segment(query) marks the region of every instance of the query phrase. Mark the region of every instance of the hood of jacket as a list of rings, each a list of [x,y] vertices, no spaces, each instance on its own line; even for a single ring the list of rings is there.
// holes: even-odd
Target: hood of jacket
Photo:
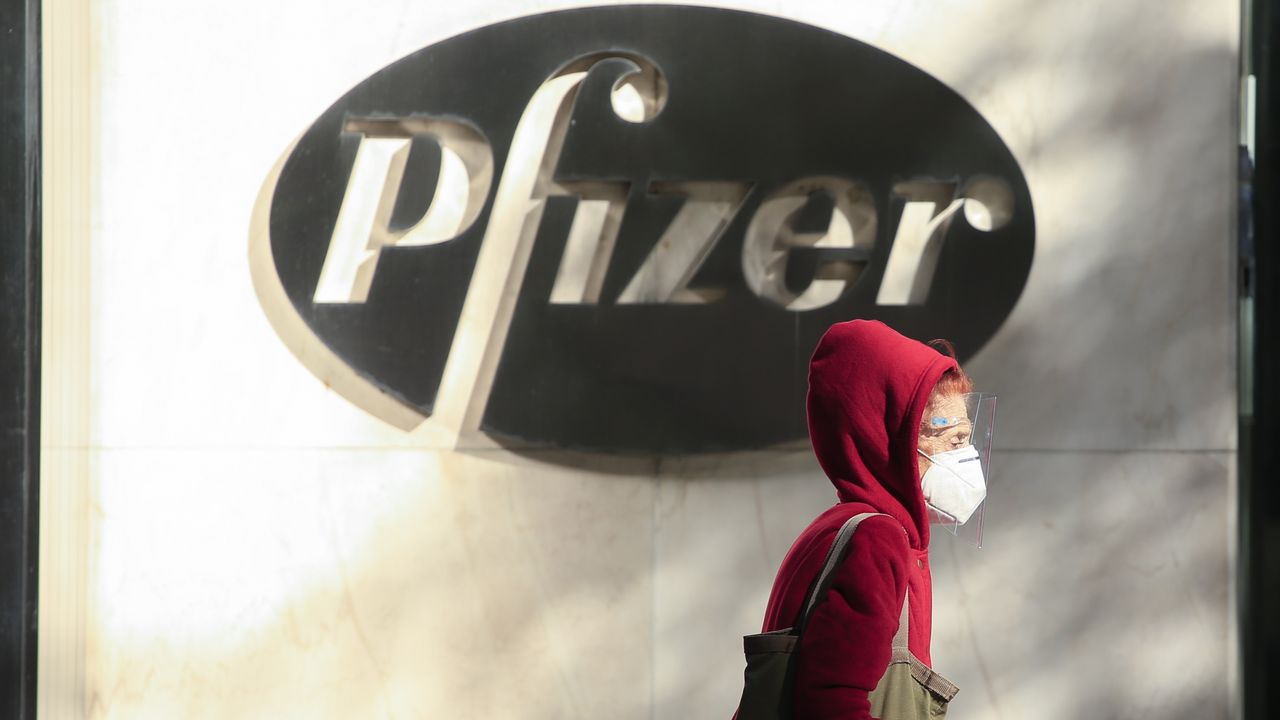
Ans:
[[[833,325],[822,337],[810,361],[807,412],[809,435],[819,463],[835,487],[841,503],[861,503],[897,519],[906,530],[911,547],[923,550],[929,543],[928,513],[918,475],[917,444],[921,416],[934,386],[946,371],[957,366],[955,360],[914,339],[907,338],[878,321],[854,320]]]

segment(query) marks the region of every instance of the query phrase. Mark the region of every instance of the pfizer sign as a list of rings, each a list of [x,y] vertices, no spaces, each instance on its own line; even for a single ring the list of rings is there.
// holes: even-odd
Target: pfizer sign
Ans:
[[[492,25],[427,47],[371,75],[324,112],[288,151],[265,187],[264,231],[255,237],[255,283],[274,322],[287,342],[328,383],[336,363],[356,381],[329,383],[364,407],[406,428],[425,420],[506,440],[601,451],[672,453],[753,448],[803,438],[806,365],[815,342],[831,323],[854,318],[880,319],[912,337],[953,339],[962,360],[977,351],[1006,319],[1025,285],[1034,252],[1034,219],[1026,182],[1012,154],[985,120],[955,92],[920,70],[864,43],[804,24],[743,12],[693,7],[615,6],[556,12]]]

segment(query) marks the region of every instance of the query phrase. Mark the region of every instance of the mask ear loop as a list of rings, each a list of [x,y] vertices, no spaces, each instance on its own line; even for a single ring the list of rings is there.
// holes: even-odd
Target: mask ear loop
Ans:
[[[919,482],[923,484],[924,475],[927,474],[928,470],[937,466],[937,464],[930,455],[926,454],[917,446],[917,453],[929,461],[929,464],[924,472],[920,473]]]
[[[934,457],[925,453],[917,447],[917,452],[930,461],[930,469],[936,468],[940,468],[946,471],[961,481],[968,484],[967,480],[954,468],[942,463],[937,462]],[[954,451],[947,451],[939,454],[946,454],[946,452],[956,452]],[[923,482],[923,474],[920,481]],[[971,445],[966,447],[973,447]]]

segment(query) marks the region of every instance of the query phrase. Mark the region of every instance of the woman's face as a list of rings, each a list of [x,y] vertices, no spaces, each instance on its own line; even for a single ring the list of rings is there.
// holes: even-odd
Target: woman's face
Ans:
[[[964,396],[959,394],[937,396],[931,399],[925,410],[918,440],[918,449],[926,455],[930,455],[958,449],[970,444],[971,424],[968,419]],[[930,459],[917,454],[919,476],[923,477],[931,463]]]

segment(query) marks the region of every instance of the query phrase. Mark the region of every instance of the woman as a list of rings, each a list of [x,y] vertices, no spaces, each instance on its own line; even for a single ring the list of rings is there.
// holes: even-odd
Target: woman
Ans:
[[[824,597],[819,598],[794,652],[792,698],[795,720],[938,717],[956,688],[930,670],[931,594],[928,548],[930,515],[942,515],[926,501],[921,481],[933,466],[928,456],[968,448],[968,423],[963,395],[972,391],[971,384],[954,359],[874,321],[853,321],[834,325],[822,338],[811,360],[807,411],[811,441],[821,466],[835,487],[840,501],[811,522],[794,543],[780,566],[766,611],[764,631],[795,626],[808,589],[814,582],[837,532],[848,519],[863,513],[880,513],[861,521]],[[906,632],[898,635],[903,618]]]

